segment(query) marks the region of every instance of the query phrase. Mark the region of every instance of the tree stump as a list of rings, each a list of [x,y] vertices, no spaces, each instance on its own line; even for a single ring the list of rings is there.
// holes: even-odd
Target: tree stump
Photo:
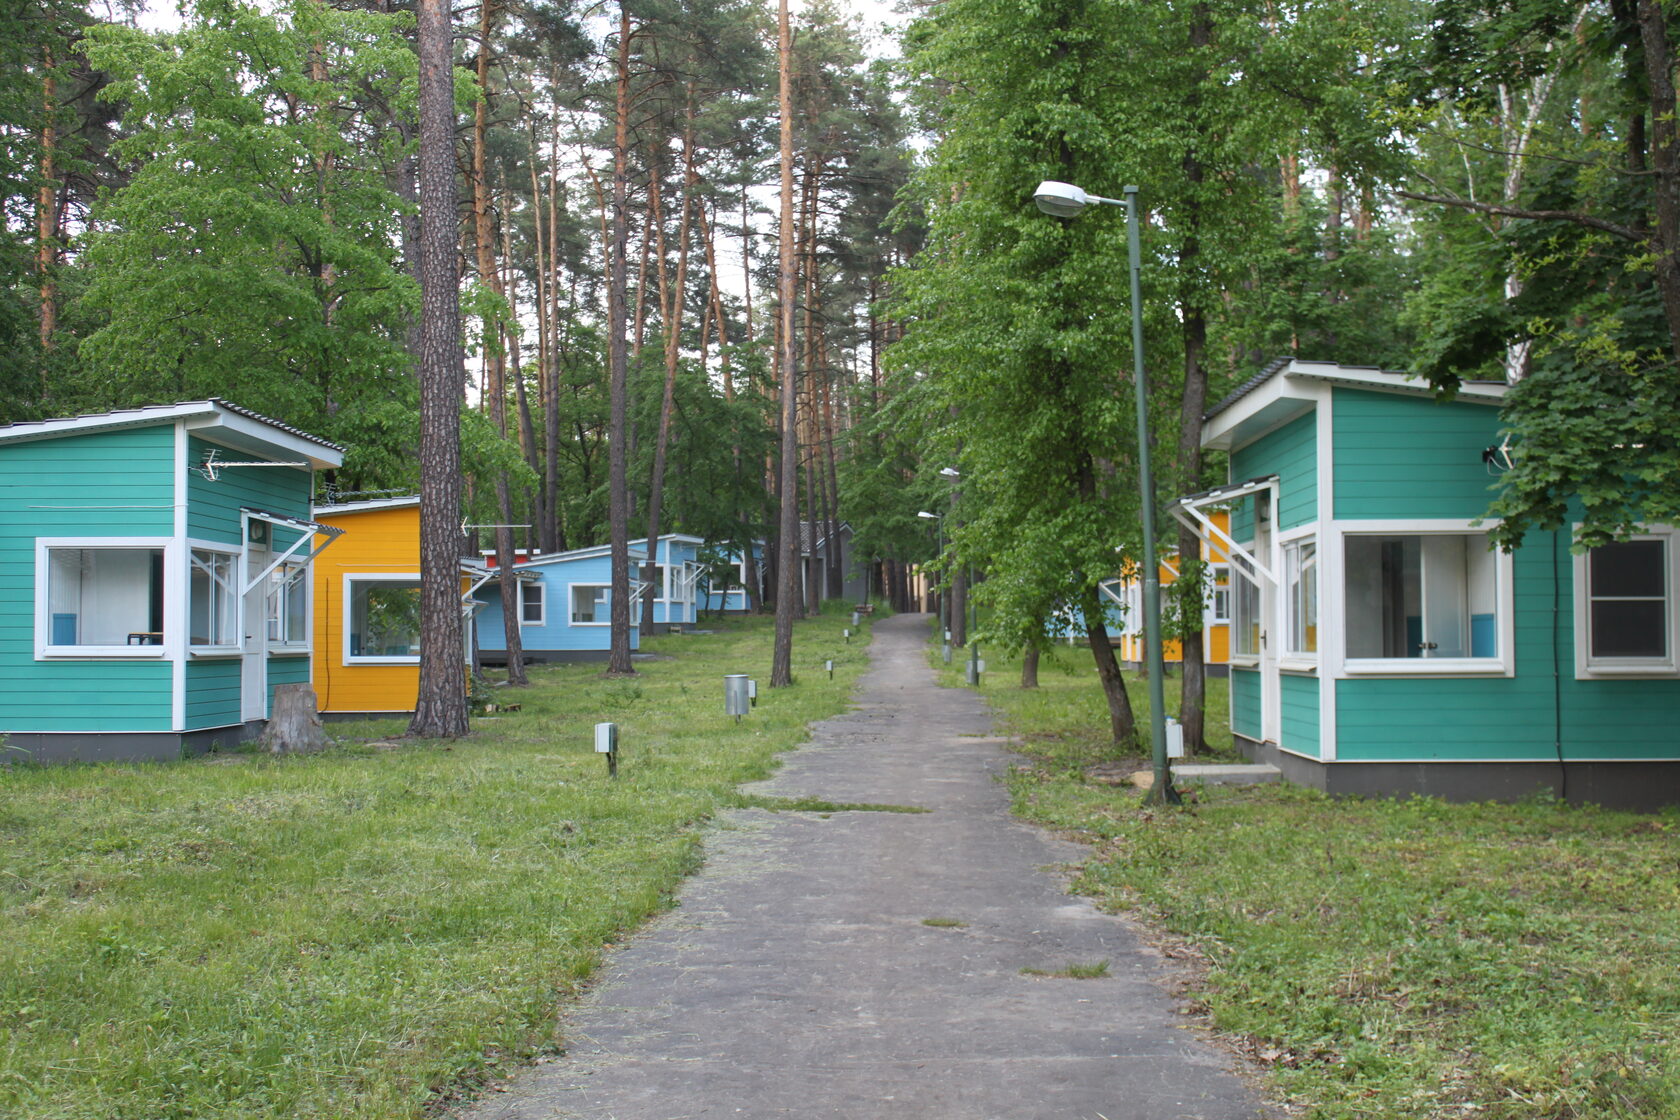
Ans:
[[[273,712],[258,743],[271,753],[313,752],[323,749],[331,743],[318,716],[316,695],[311,685],[303,683],[277,685],[274,693]]]

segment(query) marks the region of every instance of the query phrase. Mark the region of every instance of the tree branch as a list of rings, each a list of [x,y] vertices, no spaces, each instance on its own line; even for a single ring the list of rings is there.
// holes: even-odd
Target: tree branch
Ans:
[[[1537,210],[1479,202],[1447,196],[1433,195],[1397,189],[1394,194],[1406,199],[1515,218],[1543,221],[1564,221],[1603,231],[1629,241],[1638,242],[1646,238],[1647,232],[1575,211],[1561,210]]]

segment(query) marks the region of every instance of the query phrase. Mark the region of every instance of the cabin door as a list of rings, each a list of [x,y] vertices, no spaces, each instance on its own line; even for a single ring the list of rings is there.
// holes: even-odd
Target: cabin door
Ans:
[[[268,580],[262,585],[253,588],[245,594],[242,606],[242,719],[247,722],[267,719],[267,650],[268,614],[266,594]],[[247,546],[245,583],[264,570],[271,561],[270,551],[264,546],[253,543]]]

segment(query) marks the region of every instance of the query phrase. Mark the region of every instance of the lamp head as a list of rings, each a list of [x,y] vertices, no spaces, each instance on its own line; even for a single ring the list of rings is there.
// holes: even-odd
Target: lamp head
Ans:
[[[1064,182],[1047,180],[1040,183],[1034,193],[1034,202],[1041,211],[1052,216],[1071,218],[1079,215],[1092,200],[1080,187]]]
[[[959,471],[954,468],[949,467],[943,468],[939,471],[940,475],[950,479],[957,479],[961,477]]]
[[[928,519],[939,520],[941,519],[941,515],[926,511],[918,511],[917,515],[919,518]]]

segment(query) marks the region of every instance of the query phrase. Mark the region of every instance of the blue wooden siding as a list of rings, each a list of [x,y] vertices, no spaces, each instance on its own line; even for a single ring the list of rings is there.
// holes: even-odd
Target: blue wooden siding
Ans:
[[[241,510],[246,507],[304,519],[310,515],[312,476],[307,468],[269,467],[223,469],[214,483],[194,469],[213,448],[226,461],[253,461],[263,457],[228,449],[191,436],[188,448],[188,534],[191,538],[232,543],[240,542]],[[275,542],[296,540],[295,535],[278,535]]]
[[[242,657],[219,657],[190,659],[186,667],[187,700],[186,705],[186,729],[194,730],[241,724]]]
[[[1500,442],[1498,409],[1490,405],[1455,402],[1445,404],[1426,398],[1339,388],[1333,391],[1334,516],[1339,519],[1435,518],[1476,518],[1486,513],[1499,480],[1490,476],[1481,459],[1483,450]]]
[[[1297,753],[1320,758],[1319,680],[1316,676],[1281,674],[1280,679],[1280,746]]]
[[[532,653],[547,651],[606,651],[611,647],[611,627],[607,625],[572,625],[570,621],[570,585],[575,583],[606,585],[611,583],[611,557],[604,553],[570,560],[563,555],[522,565],[522,570],[538,573],[544,586],[545,622],[542,626],[528,625],[521,628],[521,641],[525,650]],[[499,593],[491,582],[479,590],[478,597],[487,604],[477,612],[477,635],[480,648],[485,651],[505,652],[506,645]],[[634,611],[629,642],[633,650],[640,646]]]
[[[1280,529],[1290,529],[1315,520],[1318,515],[1317,474],[1317,414],[1315,409],[1231,453],[1231,476],[1233,483],[1276,473],[1279,477],[1277,524]],[[1241,542],[1253,534],[1251,523],[1237,528],[1238,516],[1233,513],[1233,537]]]
[[[1336,682],[1338,758],[1344,760],[1402,760],[1555,759],[1560,736],[1565,758],[1680,759],[1680,680],[1575,680],[1573,627],[1573,568],[1565,534],[1534,533],[1514,555],[1516,677],[1447,679],[1420,677],[1355,678]],[[1556,691],[1553,676],[1554,636],[1557,661]],[[1554,570],[1558,581],[1554,614]]]
[[[1235,733],[1257,741],[1262,737],[1261,699],[1262,695],[1260,674],[1256,671],[1233,667],[1230,671],[1230,705],[1232,729]]]
[[[34,660],[36,537],[172,536],[174,427],[167,424],[0,445],[0,730],[167,731],[172,723],[172,664],[163,660]]]

